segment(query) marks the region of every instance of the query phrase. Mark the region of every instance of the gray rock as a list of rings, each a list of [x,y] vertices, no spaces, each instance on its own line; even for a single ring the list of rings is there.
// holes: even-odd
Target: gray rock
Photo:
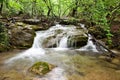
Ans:
[[[32,46],[35,34],[35,31],[29,28],[25,27],[24,23],[22,26],[22,22],[21,24],[18,25],[18,24],[11,25],[13,26],[8,30],[9,34],[10,42],[11,46],[15,48],[28,48]]]

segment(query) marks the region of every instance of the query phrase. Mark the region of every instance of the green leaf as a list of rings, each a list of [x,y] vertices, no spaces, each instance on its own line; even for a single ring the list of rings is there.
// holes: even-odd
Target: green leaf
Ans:
[[[0,3],[3,3],[4,0],[0,0]]]

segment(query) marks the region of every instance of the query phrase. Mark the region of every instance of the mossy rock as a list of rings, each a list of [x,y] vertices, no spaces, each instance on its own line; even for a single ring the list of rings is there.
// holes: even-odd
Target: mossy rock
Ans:
[[[70,37],[69,37],[68,41],[67,45],[68,43],[68,47],[73,48],[78,48],[82,47],[86,45],[88,40],[88,37],[83,35],[75,35]]]
[[[55,66],[46,62],[38,62],[36,63],[31,67],[29,69],[30,72],[40,75],[44,75],[52,70]]]

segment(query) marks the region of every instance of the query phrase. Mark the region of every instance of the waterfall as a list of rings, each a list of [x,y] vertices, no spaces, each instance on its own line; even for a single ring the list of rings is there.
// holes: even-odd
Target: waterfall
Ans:
[[[80,23],[81,28],[83,28],[84,30],[88,30],[87,29],[84,24],[82,24]]]
[[[61,39],[58,47],[61,48],[67,48],[67,43],[68,37],[62,37]]]
[[[46,54],[44,53],[46,52],[45,49],[48,48],[55,48],[57,50],[64,50],[65,47],[65,49],[69,49],[68,46],[68,40],[69,40],[68,38],[80,33],[84,34],[86,34],[82,32],[79,30],[75,28],[77,27],[70,25],[72,26],[65,26],[64,24],[64,26],[57,24],[56,26],[52,26],[50,29],[43,31],[37,31],[36,34],[36,38],[35,36],[34,41],[32,47],[24,52],[21,53],[23,54],[18,54],[18,55],[10,59],[9,61],[12,61],[17,59],[26,58],[26,57],[32,61],[34,61],[36,58],[41,57]],[[88,40],[87,45],[79,49],[79,50],[92,51],[97,52],[96,46],[95,46],[91,40],[91,36],[89,33],[88,38]],[[76,40],[70,40],[69,43],[72,47],[76,48]],[[80,24],[83,29],[86,30],[85,26],[84,24]]]
[[[32,47],[33,48],[41,48],[42,46],[42,44],[41,44],[43,40],[42,40],[44,36],[44,32],[46,31],[40,31],[36,32],[36,38],[35,36],[34,41]]]
[[[88,40],[87,45],[79,49],[79,50],[84,51],[89,51],[98,52],[98,49],[97,51],[96,47],[91,40],[92,38],[92,37],[89,33],[88,36]]]
[[[91,39],[92,39],[92,37],[89,33],[88,35],[88,40],[87,45],[79,49],[80,50],[85,51],[89,51],[98,52],[98,50],[97,50],[95,45],[93,43]],[[87,30],[87,27],[86,29],[84,24],[80,24],[81,27],[85,30]]]
[[[68,48],[68,42],[69,40],[69,44],[74,48],[75,46],[75,49],[77,44],[76,41],[77,40],[71,39],[68,38],[75,37],[80,35],[84,36],[85,35],[85,31],[84,33],[83,28],[85,30],[87,29],[84,26],[84,24],[80,24],[83,29],[77,29],[75,26],[68,26],[64,25],[64,26],[57,24],[56,26],[52,26],[50,29],[43,31],[37,31],[36,34],[36,38],[35,36],[33,44],[31,48],[23,52],[22,52],[7,60],[6,61],[5,63],[14,66],[14,65],[21,66],[31,65],[36,62],[39,61],[44,61],[49,63],[53,63],[58,66],[57,67],[51,71],[51,72],[40,78],[37,80],[68,80],[65,78],[63,65],[65,66],[65,61],[69,61],[67,56],[66,53],[70,53],[69,51],[73,51]],[[92,51],[97,51],[96,48],[96,47],[91,40],[91,36],[89,33],[88,38],[88,40],[87,45],[79,49],[79,50]],[[76,51],[71,52],[71,53],[75,53]]]
[[[67,43],[68,37],[66,36],[72,35],[72,32],[75,31],[76,31],[76,30],[75,26],[71,26],[67,27],[57,24],[56,26],[52,26],[50,29],[43,31],[37,31],[36,34],[36,38],[35,36],[33,44],[31,48],[19,54],[18,54],[14,57],[13,57],[6,61],[6,63],[9,63],[15,61],[19,59],[27,59],[25,58],[29,59],[29,60],[34,62],[36,59],[44,56],[46,51],[45,52],[45,48],[67,48]]]

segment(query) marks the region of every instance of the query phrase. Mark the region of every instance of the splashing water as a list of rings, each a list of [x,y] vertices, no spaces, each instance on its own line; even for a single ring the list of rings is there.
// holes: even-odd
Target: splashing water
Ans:
[[[68,53],[68,49],[70,51],[67,46],[68,37],[71,36],[77,32],[78,33],[79,33],[75,26],[68,26],[70,27],[64,26],[57,24],[57,25],[52,27],[49,29],[45,31],[38,31],[36,32],[36,36],[34,40],[33,44],[31,48],[5,61],[7,62],[4,63],[9,64],[13,66],[15,65],[19,66],[18,68],[22,65],[24,67],[26,67],[26,64],[28,68],[29,67],[34,63],[37,61],[43,61],[51,63],[56,65],[59,67],[57,67],[43,77],[42,78],[38,78],[38,80],[67,80],[64,73],[64,69],[63,66],[66,66],[65,61],[69,61],[69,58],[65,58],[67,57],[66,53]],[[79,49],[80,50],[88,50],[97,51],[95,47],[95,46],[90,39],[91,39],[91,38],[90,34],[89,37],[87,45]],[[85,29],[84,25],[81,24],[81,26]],[[53,49],[52,49],[55,45],[57,47]],[[64,52],[59,52],[62,51]],[[27,63],[26,61],[27,59]],[[71,43],[72,45],[72,42]],[[52,48],[49,48],[50,47]],[[62,54],[63,53],[65,54]]]
[[[79,49],[79,50],[84,51],[89,51],[98,52],[98,50],[97,50],[95,45],[93,43],[91,39],[92,39],[92,37],[89,33],[88,35],[88,40],[87,45]],[[88,30],[87,29],[85,26],[85,25],[80,23],[80,25],[84,30]],[[89,31],[87,31],[87,32],[88,32]]]
[[[65,37],[61,38],[61,39],[58,47],[63,48],[67,48],[67,42],[68,38],[66,37]]]

